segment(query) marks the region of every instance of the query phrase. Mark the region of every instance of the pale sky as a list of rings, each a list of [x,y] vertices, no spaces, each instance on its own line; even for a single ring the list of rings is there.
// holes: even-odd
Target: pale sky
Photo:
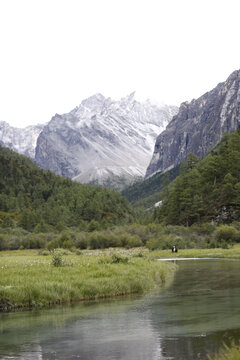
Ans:
[[[151,99],[155,102],[177,105],[184,101],[199,97],[223,81],[235,70],[240,69],[240,0],[56,0],[0,0],[0,119],[18,127],[48,122],[55,113],[61,114],[68,112],[80,104],[82,100],[98,92],[117,100],[136,90],[137,100]]]

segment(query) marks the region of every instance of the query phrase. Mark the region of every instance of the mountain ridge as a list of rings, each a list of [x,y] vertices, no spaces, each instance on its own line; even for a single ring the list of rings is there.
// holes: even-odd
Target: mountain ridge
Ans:
[[[214,146],[220,141],[224,132],[229,134],[236,130],[240,122],[240,70],[236,70],[228,77],[226,81],[218,84],[215,88],[190,102],[183,102],[180,107],[178,114],[174,116],[166,128],[157,138],[152,158],[145,175],[146,179],[159,172],[165,172],[173,168],[183,162],[187,159],[187,154],[192,153],[201,158]]]
[[[32,159],[36,158],[35,157],[35,150],[38,137],[45,125],[43,124],[31,125],[24,128],[20,128],[14,127],[10,125],[4,121],[0,121],[0,144],[9,148]]]
[[[81,183],[92,183],[105,186],[112,178],[112,188],[117,184],[118,188],[132,182],[137,178],[143,177],[152,154],[154,144],[157,134],[165,128],[170,119],[177,111],[177,107],[164,105],[160,107],[152,104],[148,101],[141,103],[135,100],[133,93],[118,101],[106,98],[102,94],[98,93],[82,101],[80,105],[69,112],[61,115],[56,114],[44,128],[38,138],[36,149],[36,161],[39,166],[64,176],[69,177]]]

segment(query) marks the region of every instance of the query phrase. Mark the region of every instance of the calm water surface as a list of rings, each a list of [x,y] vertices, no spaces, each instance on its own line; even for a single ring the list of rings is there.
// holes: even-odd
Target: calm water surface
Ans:
[[[42,359],[125,360],[151,360],[168,359],[185,360],[204,359],[207,353],[215,352],[221,345],[240,338],[240,261],[232,260],[195,260],[178,262],[179,268],[171,287],[157,294],[141,297],[132,297],[125,299],[95,303],[82,304],[71,307],[58,307],[53,309],[30,312],[4,314],[0,315],[0,359]]]

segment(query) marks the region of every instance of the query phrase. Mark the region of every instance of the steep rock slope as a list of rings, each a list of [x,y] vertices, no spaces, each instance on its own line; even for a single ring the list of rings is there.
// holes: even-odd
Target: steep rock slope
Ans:
[[[0,144],[13,150],[21,154],[23,154],[33,159],[35,158],[35,149],[38,137],[44,126],[44,125],[27,126],[26,128],[20,128],[12,127],[6,122],[0,120]]]
[[[201,158],[206,154],[209,149],[219,142],[224,132],[231,133],[237,129],[240,123],[240,70],[232,73],[226,81],[217,85],[212,91],[208,92],[196,100],[192,100],[190,103],[186,102],[182,103],[178,113],[167,126],[166,130],[159,135],[156,141],[155,147],[152,159],[148,167],[146,174],[146,179],[158,172],[164,172],[171,169],[186,160],[187,154],[192,153]]]
[[[98,184],[120,189],[137,177],[144,176],[147,166],[150,160],[157,135],[164,129],[172,117],[177,111],[177,107],[161,106],[152,105],[149,101],[142,103],[136,101],[133,93],[119,101],[115,101],[100,94],[92,96],[84,101],[69,113],[61,115],[56,114],[40,134],[37,142],[36,153],[36,161],[39,166],[82,183]]]

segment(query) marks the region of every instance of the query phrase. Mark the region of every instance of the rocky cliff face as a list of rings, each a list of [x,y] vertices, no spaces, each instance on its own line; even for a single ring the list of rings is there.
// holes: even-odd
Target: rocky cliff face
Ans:
[[[146,173],[146,178],[150,177],[158,172],[164,172],[172,168],[186,160],[187,154],[192,153],[201,158],[206,154],[208,150],[219,142],[224,132],[229,133],[236,131],[240,123],[240,70],[232,73],[226,81],[217,85],[212,91],[208,92],[196,100],[192,100],[190,103],[186,102],[181,104],[178,114],[174,117],[165,130],[158,137],[156,141],[153,156]]]
[[[69,113],[61,115],[56,114],[44,128],[38,138],[36,150],[36,162],[41,167],[83,183],[89,183],[98,184],[120,189],[131,182],[134,178],[144,175],[152,154],[157,134],[165,129],[172,116],[177,113],[177,107],[161,106],[152,105],[149,101],[142,103],[135,101],[134,93],[119,101],[115,101],[100,94],[95,95],[85,100],[77,107]]]
[[[44,125],[29,126],[25,128],[20,128],[12,127],[6,122],[0,120],[0,144],[13,150],[21,154],[23,154],[33,159],[35,158],[35,150],[37,139],[44,126]]]

